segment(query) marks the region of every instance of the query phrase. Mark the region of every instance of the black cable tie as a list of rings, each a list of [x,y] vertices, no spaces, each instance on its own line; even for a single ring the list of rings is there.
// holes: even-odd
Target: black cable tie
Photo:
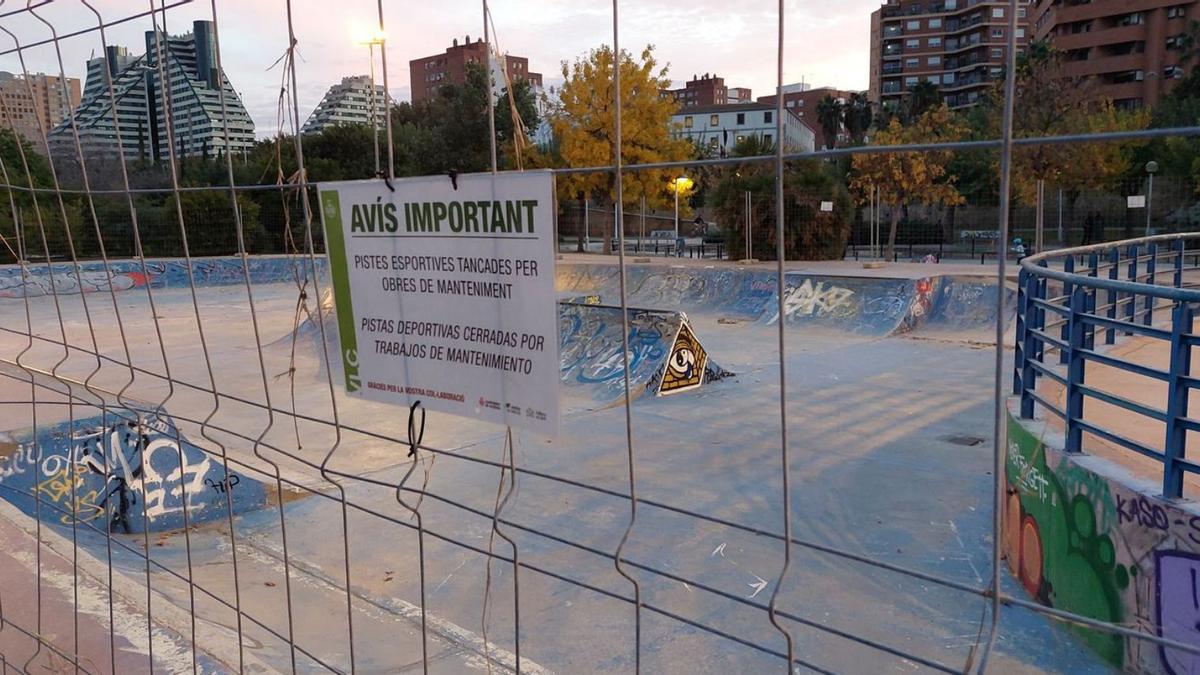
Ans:
[[[382,179],[391,192],[395,193],[395,189],[390,179],[386,173],[381,170],[377,173],[377,177]]]
[[[455,169],[450,169],[447,174],[451,181],[453,188],[456,192],[458,188],[457,181],[458,173]]]
[[[417,400],[411,405],[408,423],[408,441],[410,449],[408,456],[413,458],[417,453],[418,449],[423,440],[425,428],[425,411],[420,400]],[[419,431],[415,423],[416,413],[419,409],[421,413]]]

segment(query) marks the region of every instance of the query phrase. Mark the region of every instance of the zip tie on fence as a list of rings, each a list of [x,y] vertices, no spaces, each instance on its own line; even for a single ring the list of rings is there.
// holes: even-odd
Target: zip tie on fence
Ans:
[[[412,457],[412,461],[406,473],[396,488],[396,500],[400,505],[411,513],[416,522],[418,542],[421,624],[422,668],[424,673],[428,673],[429,659],[427,641],[427,616],[425,586],[426,577],[424,547],[424,531],[422,519],[419,510],[420,502],[415,506],[408,504],[403,497],[404,486],[415,470],[419,459],[417,454],[425,429],[425,412],[420,400],[416,400],[410,408],[408,430],[409,457]],[[421,410],[421,420],[419,429],[415,423],[417,410]]]
[[[458,187],[457,179],[458,177],[458,173],[456,169],[451,169],[447,171],[447,175],[450,179],[454,190],[457,191]]]

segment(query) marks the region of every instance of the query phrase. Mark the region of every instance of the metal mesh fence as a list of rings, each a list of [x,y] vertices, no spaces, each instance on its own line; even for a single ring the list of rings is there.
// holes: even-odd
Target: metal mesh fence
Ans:
[[[574,458],[540,453],[545,440],[456,422],[414,413],[351,402],[337,390],[325,332],[329,315],[321,237],[300,136],[281,141],[275,183],[241,181],[232,155],[221,172],[191,185],[168,137],[165,168],[142,184],[122,161],[94,168],[73,133],[66,142],[75,159],[34,174],[29,157],[4,167],[0,262],[10,265],[21,291],[6,297],[0,332],[0,412],[25,430],[0,438],[3,463],[0,569],[0,661],[3,669],[102,672],[497,670],[520,672],[683,669],[852,671],[916,666],[943,672],[985,671],[1001,633],[1001,613],[1030,613],[1195,656],[1200,648],[1126,625],[1054,609],[1009,591],[1001,578],[1005,292],[997,292],[995,366],[971,403],[993,411],[991,472],[975,476],[991,551],[986,568],[958,574],[901,554],[879,512],[875,524],[844,514],[864,534],[850,541],[796,522],[820,523],[826,508],[793,487],[814,458],[801,453],[813,440],[855,423],[881,437],[904,425],[904,395],[878,379],[882,419],[855,417],[856,393],[837,386],[790,391],[788,321],[779,319],[763,335],[778,344],[756,382],[771,393],[769,410],[736,408],[682,424],[663,448],[645,440],[670,415],[632,408],[630,389],[628,255],[685,254],[775,260],[760,288],[785,316],[787,259],[839,259],[872,241],[867,217],[843,190],[789,187],[784,173],[818,158],[896,150],[873,148],[669,164],[696,171],[755,164],[768,185],[683,204],[678,241],[675,215],[612,203],[558,204],[559,250],[608,241],[618,260],[622,324],[613,359],[622,366],[623,403],[580,415],[572,433],[600,436],[601,451]],[[978,199],[953,213],[910,208],[896,241],[912,256],[965,250],[962,232],[977,229],[1003,289],[1010,234],[1028,235],[1030,213],[1007,199],[1013,136],[1009,123],[1001,139],[945,147],[999,151],[999,199]],[[41,19],[58,1],[0,11],[0,21],[23,21],[7,52],[28,76],[24,52],[40,41],[47,71],[64,71],[58,44],[69,39],[108,48],[106,28],[132,20],[147,26],[149,51],[161,52],[171,4],[118,15],[91,10],[82,28]],[[1139,230],[1143,221],[1121,201],[1141,188],[1135,180],[1077,196],[1063,208],[1063,244],[1095,210],[1099,239]],[[282,43],[281,127],[299,127],[297,50],[308,38],[294,32],[295,10],[288,1],[275,19],[289,29]],[[1188,228],[1193,194],[1186,182],[1161,179],[1151,202],[1151,225]],[[953,610],[957,642],[947,649],[915,649],[904,618]],[[870,621],[872,595],[898,589],[914,606],[896,620]],[[703,564],[732,559],[735,550],[754,566],[750,582],[714,575]],[[686,461],[691,449],[716,442],[736,460],[712,465]],[[380,1],[368,20],[382,30],[401,13]],[[213,22],[214,63],[220,71],[218,2],[200,12]],[[928,407],[953,414],[965,394],[930,399]],[[785,3],[779,2],[779,87],[783,85]],[[138,515],[172,518],[168,533],[152,533]],[[617,177],[658,166],[587,167]],[[679,539],[707,550],[690,558],[669,547]],[[213,496],[203,509],[188,508],[189,489]],[[395,179],[391,130],[383,147],[389,180]],[[851,461],[864,461],[875,439],[862,438]],[[724,479],[735,504],[706,491]],[[1098,137],[1031,139],[1027,143],[1073,143]],[[614,156],[621,157],[619,99]],[[92,474],[103,477],[100,490],[84,489]],[[613,43],[618,44],[620,22],[613,2]],[[152,271],[169,282],[145,284]],[[390,46],[380,48],[385,76]]]

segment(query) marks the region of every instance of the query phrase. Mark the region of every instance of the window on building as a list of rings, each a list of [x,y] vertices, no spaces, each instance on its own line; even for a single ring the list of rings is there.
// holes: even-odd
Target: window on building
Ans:
[[[736,124],[741,125],[745,125],[745,113],[736,113]]]
[[[1182,50],[1186,43],[1186,34],[1180,34],[1178,35],[1171,36],[1166,39],[1166,48],[1173,50]]]
[[[764,111],[764,123],[769,124],[773,123],[773,111]]]
[[[941,64],[941,56],[932,56],[927,58],[927,62],[928,66],[933,67],[939,67]]]
[[[1181,18],[1185,17],[1187,13],[1187,5],[1177,5],[1167,8],[1166,14],[1168,19]]]
[[[950,85],[954,83],[955,79],[955,73],[946,73],[942,75],[942,81],[944,85]]]
[[[1002,48],[992,48],[990,51],[990,58],[993,60],[997,60],[1003,58],[1003,52]]]
[[[1000,19],[1004,18],[1004,7],[994,7],[992,10],[992,18],[996,19]]]
[[[693,128],[693,116],[685,116],[684,121],[684,128]]]
[[[1168,66],[1164,68],[1163,75],[1164,79],[1181,79],[1184,75],[1184,69],[1180,66],[1174,65],[1172,66]]]
[[[916,31],[920,30],[920,21],[915,20],[911,20],[906,22],[906,30],[911,31]]]
[[[737,135],[736,138],[736,144],[740,144],[744,142],[746,137],[743,135]]]
[[[1025,29],[1023,28],[1017,28],[1016,31],[1016,36],[1018,39],[1023,38],[1025,37],[1026,33]]]
[[[719,114],[714,114],[710,116],[710,126],[719,126]]]
[[[786,107],[790,108],[794,108],[797,101],[793,100],[788,100],[790,101],[786,101]]]
[[[1125,15],[1117,22],[1119,26],[1141,25],[1144,21],[1144,15],[1140,12],[1137,12]]]
[[[763,137],[763,141],[768,144],[772,143],[773,135],[771,134],[764,134]]]
[[[957,0],[945,0],[944,5],[944,10],[953,10],[957,8]]]
[[[905,60],[905,69],[917,69],[920,64],[920,58],[909,58]]]
[[[905,77],[905,87],[908,88],[914,87],[918,82],[918,78],[914,76],[915,77]]]
[[[932,37],[928,39],[928,46],[938,48],[936,47],[941,47],[943,43],[943,39],[940,37]]]
[[[798,106],[802,108],[805,106],[805,100],[803,99],[799,99],[798,102]]]
[[[1003,28],[995,27],[991,29],[991,38],[1003,38],[1005,33]]]
[[[928,27],[931,29],[938,29],[942,28],[942,18],[931,18],[928,22]]]

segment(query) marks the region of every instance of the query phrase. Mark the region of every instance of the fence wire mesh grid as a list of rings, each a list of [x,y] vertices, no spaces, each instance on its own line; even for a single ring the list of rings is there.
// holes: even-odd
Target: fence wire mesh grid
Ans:
[[[89,153],[73,113],[53,133],[38,121],[33,145],[15,142],[0,162],[7,203],[1,222],[6,267],[0,271],[0,538],[0,670],[27,672],[462,671],[873,672],[894,667],[956,672],[1084,669],[1112,642],[1181,664],[1200,655],[1200,644],[1186,633],[1162,631],[1144,614],[1112,620],[1056,607],[1004,570],[1007,487],[1010,286],[1018,289],[1017,370],[1050,374],[1042,350],[1082,351],[1086,332],[1061,340],[1032,308],[1101,317],[1069,287],[1049,297],[1032,265],[1060,273],[1043,258],[1023,262],[1021,286],[1010,282],[1009,228],[1028,229],[1029,212],[1010,213],[1014,148],[1200,135],[1197,127],[1017,139],[1012,130],[1015,78],[1008,78],[1000,138],[789,153],[781,142],[765,155],[623,165],[621,98],[616,96],[611,163],[555,171],[559,180],[591,173],[613,182],[614,199],[559,203],[560,247],[590,251],[594,236],[613,254],[620,323],[603,354],[592,344],[579,357],[611,359],[602,377],[617,395],[568,407],[565,437],[556,439],[348,399],[335,383],[327,274],[298,98],[306,36],[295,32],[290,0],[273,17],[288,28],[279,46],[280,89],[274,166],[255,181],[236,157],[240,131],[224,113],[216,162],[198,168],[175,136],[172,104],[163,104],[157,163],[119,161]],[[997,159],[998,194],[961,214],[969,229],[942,214],[908,213],[937,234],[897,242],[913,259],[954,250],[996,267],[981,341],[947,358],[947,336],[909,340],[804,331],[789,319],[799,305],[824,306],[849,291],[808,279],[791,286],[788,263],[834,193],[784,180],[785,168],[806,161],[921,152],[989,152]],[[634,361],[645,356],[629,306],[649,296],[678,306],[700,278],[717,288],[712,258],[751,258],[756,250],[776,258],[751,280],[764,316],[696,320],[734,362],[750,395],[712,391],[635,406]],[[137,24],[147,33],[142,82],[182,77],[167,44],[186,18],[212,22],[210,55],[218,80],[223,77],[219,14],[235,3],[149,1],[143,10],[101,11],[99,2],[48,0],[0,7],[0,27],[11,43],[0,52],[28,82],[34,65],[66,80],[62,44],[78,42],[110,55],[110,32]],[[677,236],[679,214],[647,213],[622,195],[626,174],[724,169],[759,170],[768,189],[726,195],[734,236],[712,242],[684,204],[691,244]],[[1087,232],[1101,240],[1140,227],[1117,204],[1141,186],[1115,183],[1069,199],[1049,184],[1050,226],[1066,245],[1083,225],[1074,203],[1089,203]],[[1161,181],[1157,217],[1179,230],[1192,225],[1186,188]],[[851,218],[848,257],[880,246],[870,224],[893,216],[873,205]],[[1158,281],[1178,308],[1200,301],[1186,289],[1189,269]],[[391,113],[386,116],[380,180],[396,180]],[[365,20],[382,34],[404,9],[379,1]],[[585,264],[572,259],[566,289],[584,294],[595,285]],[[933,440],[944,431],[989,451],[953,455]],[[779,91],[784,85],[786,5],[778,3],[777,53]],[[108,107],[116,156],[129,157],[119,105]],[[1149,325],[1158,292],[1129,287],[1122,307],[1145,305]],[[698,258],[665,271],[628,258],[655,255]],[[384,92],[399,48],[377,38]],[[0,92],[0,111],[15,139],[21,104]],[[125,84],[103,65],[96,80],[110,101]],[[1009,9],[1008,72],[1015,72],[1017,0]],[[498,115],[489,115],[491,168],[496,171]],[[221,81],[214,104],[228,114],[232,87]],[[613,2],[611,41],[620,54],[618,3]],[[778,95],[776,138],[784,138],[784,98]],[[1157,284],[1144,267],[1126,281]],[[822,482],[856,495],[838,502]],[[623,91],[618,67],[608,93]]]

